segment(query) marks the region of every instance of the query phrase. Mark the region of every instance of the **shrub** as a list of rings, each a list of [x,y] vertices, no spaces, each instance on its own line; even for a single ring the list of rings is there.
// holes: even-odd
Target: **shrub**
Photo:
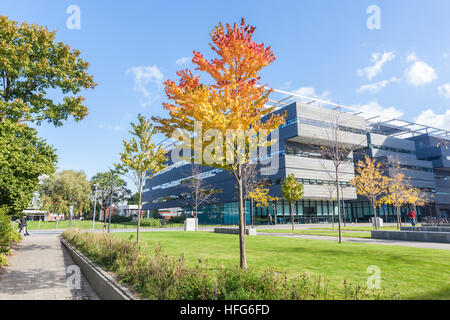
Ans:
[[[182,215],[179,216],[171,217],[168,222],[169,223],[179,223],[183,224],[186,219],[186,216]]]
[[[140,225],[146,227],[161,227],[161,221],[157,219],[151,218],[144,218],[140,220]]]
[[[146,244],[140,244],[110,235],[83,232],[73,229],[68,229],[61,236],[86,255],[109,271],[115,272],[120,282],[127,284],[144,298],[162,300],[220,300],[251,299],[262,300],[266,299],[291,300],[329,299],[327,291],[329,283],[321,278],[313,279],[306,275],[300,275],[295,278],[289,278],[286,274],[272,270],[260,272],[251,269],[247,270],[241,270],[237,268],[220,268],[212,271],[207,262],[199,261],[195,268],[186,266],[184,256],[177,259],[170,257],[162,251],[160,245],[155,245],[151,254],[147,254]],[[374,298],[368,294],[354,289],[349,290],[349,284],[345,283],[345,296],[353,299]],[[383,294],[375,298],[386,298]]]
[[[129,222],[133,219],[131,217],[116,215],[112,215],[111,218],[111,223],[122,223]]]
[[[13,230],[12,226],[12,222],[9,215],[6,214],[6,207],[0,207],[0,266],[4,265],[8,265],[8,262],[5,256],[10,254],[10,244],[21,241],[21,235],[17,231]]]

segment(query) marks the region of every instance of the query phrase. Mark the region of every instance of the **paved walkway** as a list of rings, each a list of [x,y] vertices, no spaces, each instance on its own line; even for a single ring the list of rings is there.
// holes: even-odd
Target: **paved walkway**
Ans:
[[[3,274],[0,275],[0,300],[69,300],[84,299],[97,300],[99,299],[82,274],[81,277],[81,289],[68,289],[67,280],[73,271],[67,275],[66,271],[69,266],[75,265],[70,256],[62,246],[56,234],[33,234],[26,237],[17,247],[13,256],[10,257],[11,266],[5,269]]]
[[[415,247],[420,248],[437,249],[450,250],[450,244],[446,243],[421,242],[415,241],[386,240],[382,239],[359,238],[342,237],[342,242],[364,243],[371,244],[376,244],[398,246]],[[334,241],[338,241],[338,237],[332,236],[327,236],[305,235],[289,233],[266,233],[257,231],[257,235],[284,237],[296,238],[317,240]]]

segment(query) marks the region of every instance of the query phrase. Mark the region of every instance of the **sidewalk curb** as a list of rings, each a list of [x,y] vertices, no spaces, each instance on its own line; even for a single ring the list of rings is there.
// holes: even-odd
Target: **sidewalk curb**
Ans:
[[[140,300],[124,285],[119,283],[114,277],[98,266],[67,242],[61,237],[59,237],[62,245],[65,247],[75,263],[79,266],[83,274],[98,296],[103,300]]]

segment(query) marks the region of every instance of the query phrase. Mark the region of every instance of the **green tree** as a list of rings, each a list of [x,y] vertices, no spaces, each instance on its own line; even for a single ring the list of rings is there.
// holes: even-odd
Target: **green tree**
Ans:
[[[86,177],[85,173],[81,171],[65,170],[53,175],[44,180],[41,191],[41,199],[46,210],[53,212],[62,213],[67,216],[72,205],[74,206],[74,213],[81,217],[84,209],[88,208],[90,203],[91,187],[89,182]]]
[[[119,170],[130,177],[134,183],[139,193],[138,208],[137,235],[137,242],[139,242],[140,230],[140,215],[142,204],[142,191],[144,184],[146,178],[151,179],[157,173],[165,168],[167,159],[165,155],[166,151],[161,146],[157,146],[152,140],[156,130],[150,122],[142,115],[138,115],[138,123],[131,123],[132,129],[129,131],[133,136],[130,141],[123,141],[125,151],[121,154],[121,163],[116,165]]]
[[[127,204],[130,205],[138,205],[139,199],[139,193],[137,192],[133,194],[127,199]]]
[[[285,199],[289,202],[290,208],[290,214],[291,218],[292,230],[294,230],[294,229],[293,206],[295,202],[299,200],[303,197],[304,193],[304,188],[303,184],[297,181],[294,175],[295,174],[290,174],[284,181],[282,185],[282,194]]]
[[[55,171],[55,167],[57,160],[55,149],[47,144],[44,140],[37,137],[36,130],[25,125],[8,120],[0,124],[0,206],[6,206],[9,214],[20,214],[31,202],[34,192],[39,189],[39,177],[43,175],[50,175]]]
[[[96,184],[97,188],[97,200],[103,212],[104,221],[106,226],[106,211],[110,204],[112,195],[112,204],[116,203],[121,202],[125,200],[131,195],[131,191],[127,187],[126,181],[121,178],[116,174],[112,170],[107,172],[101,172],[92,177],[90,181],[91,183],[92,193],[94,190]]]
[[[359,160],[355,169],[356,173],[355,177],[351,180],[351,184],[356,188],[356,193],[367,198],[371,203],[373,209],[375,230],[379,228],[376,215],[376,208],[380,203],[378,198],[387,193],[389,184],[389,177],[383,175],[382,167],[382,163],[374,159],[372,159],[366,155],[364,161]]]
[[[79,50],[72,50],[69,45],[55,41],[55,32],[48,31],[47,27],[23,22],[20,26],[15,22],[2,15],[0,19],[0,122],[5,122],[8,118],[19,123],[25,121],[40,124],[43,120],[61,127],[62,121],[71,116],[77,121],[82,119],[88,114],[88,109],[83,104],[85,98],[77,94],[82,90],[96,87],[92,77],[86,72],[89,64],[81,59]],[[48,96],[48,90],[54,91],[59,89],[62,96],[62,101],[56,102]]]

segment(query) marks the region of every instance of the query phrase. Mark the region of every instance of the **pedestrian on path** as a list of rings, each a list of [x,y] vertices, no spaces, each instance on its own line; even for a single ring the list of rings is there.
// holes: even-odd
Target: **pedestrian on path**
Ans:
[[[408,216],[410,219],[411,224],[414,229],[415,226],[415,219],[416,215],[414,211],[415,210],[410,209],[408,213]]]
[[[27,230],[27,221],[26,216],[24,216],[20,219],[19,224],[19,229],[18,231],[20,235],[22,231],[23,229],[24,231],[24,235],[28,236],[29,234]]]
[[[269,216],[269,220],[268,224],[271,225],[273,225],[272,217],[270,213],[268,216]]]

